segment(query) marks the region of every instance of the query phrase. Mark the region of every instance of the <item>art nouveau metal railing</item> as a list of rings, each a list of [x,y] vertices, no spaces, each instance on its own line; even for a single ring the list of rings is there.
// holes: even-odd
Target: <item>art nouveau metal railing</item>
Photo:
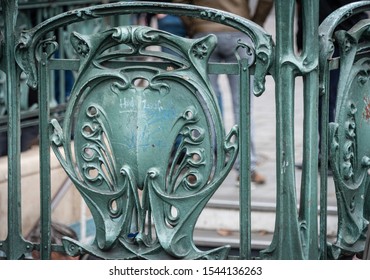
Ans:
[[[327,118],[322,118],[321,179],[318,183],[318,107],[322,101],[323,115],[327,115],[329,71],[339,66],[338,60],[332,59],[334,30],[343,19],[370,8],[370,2],[364,1],[338,10],[318,27],[318,1],[302,1],[304,18],[303,51],[298,55],[294,48],[294,0],[276,1],[276,42],[259,26],[245,19],[220,11],[202,7],[142,2],[123,2],[87,7],[59,14],[18,35],[13,34],[17,8],[13,1],[2,1],[5,22],[3,42],[1,46],[1,68],[5,71],[8,92],[9,142],[13,143],[9,149],[9,192],[8,237],[0,243],[0,249],[10,259],[18,259],[36,248],[43,258],[49,258],[51,250],[65,251],[72,255],[86,252],[106,259],[213,259],[228,258],[228,246],[203,252],[195,246],[192,236],[196,221],[206,204],[228,173],[239,151],[241,160],[240,215],[240,259],[251,259],[250,197],[249,96],[250,73],[254,74],[254,95],[263,94],[265,76],[271,74],[275,81],[277,152],[277,193],[276,226],[271,245],[259,254],[261,259],[325,259],[363,252],[369,215],[368,191],[369,181],[369,133],[368,48],[367,21],[361,22],[349,31],[336,32],[336,41],[340,47],[340,79],[335,123],[328,124]],[[83,35],[75,32],[70,35],[70,43],[78,57],[73,60],[53,56],[60,47],[53,37],[53,31],[70,24],[113,15],[147,12],[197,17],[231,26],[251,36],[253,47],[241,41],[237,49],[243,49],[247,56],[238,56],[238,62],[231,64],[212,64],[207,61],[216,42],[213,36],[196,39],[187,39],[142,26],[117,26],[106,31]],[[23,239],[20,228],[20,170],[19,129],[20,125],[19,76],[21,70],[26,73],[28,85],[38,91],[40,130],[41,186],[41,244],[35,244]],[[50,146],[90,209],[96,225],[96,239],[89,245],[65,237],[64,247],[51,244],[48,234],[50,226]],[[225,135],[222,119],[207,73],[223,73],[239,75],[241,88],[240,123]],[[302,75],[304,82],[304,161],[298,211],[296,190],[294,148],[294,80]],[[63,124],[50,118],[50,72],[62,69],[77,72]],[[338,236],[335,244],[326,244],[326,181],[329,155],[336,185],[338,206]],[[172,55],[153,50],[151,46],[171,47],[178,55]],[[136,61],[137,56],[156,58],[155,62]],[[249,66],[248,55],[254,55],[254,62]]]
[[[338,231],[337,240],[330,248],[334,258],[344,253],[358,252],[365,242],[365,238],[368,227],[369,215],[369,141],[370,132],[369,125],[369,85],[368,80],[369,62],[368,53],[369,47],[368,26],[369,20],[362,20],[347,32],[342,30],[334,32],[336,27],[349,16],[355,15],[369,8],[369,3],[364,2],[351,5],[351,9],[345,8],[340,9],[325,20],[320,27],[320,37],[321,43],[320,60],[322,72],[320,84],[320,89],[323,96],[323,112],[328,112],[330,76],[328,69],[339,60],[333,60],[331,64],[325,62],[332,57],[335,47],[339,49],[340,65],[339,81],[337,87],[337,96],[335,121],[329,124],[329,129],[327,129],[327,113],[322,115],[326,117],[323,121],[323,129],[322,134],[328,136],[328,142],[322,143],[322,148],[325,152],[324,155],[330,155],[330,161],[333,172],[337,198],[338,212]],[[322,179],[322,195],[324,195],[326,190],[325,179]],[[325,165],[322,169],[322,178],[326,176]],[[335,38],[336,47],[334,46],[333,37]],[[325,197],[321,203],[324,205]]]
[[[38,1],[18,1],[18,12],[15,29],[18,34],[22,30],[27,30],[47,19],[59,14],[65,11],[88,6],[90,5],[102,3],[102,1],[95,0],[67,1],[54,1],[53,5],[50,5],[50,1],[42,0]],[[89,21],[82,25],[69,25],[54,31],[59,48],[54,55],[60,58],[73,58],[74,54],[71,52],[71,48],[64,48],[66,44],[63,42],[68,39],[66,34],[70,34],[71,30],[78,31],[84,34],[98,32],[106,29],[110,26],[115,26],[124,24],[128,24],[128,17],[113,16],[108,19],[100,18]],[[69,96],[74,77],[72,71],[61,70],[50,72],[50,92],[51,114],[58,115],[61,120],[63,118],[62,113],[65,109],[65,103]],[[25,76],[21,74],[20,83],[21,86],[20,93],[22,128],[37,126],[38,122],[37,115],[37,98],[34,97],[35,94],[32,89],[27,86]],[[0,70],[0,133],[4,133],[7,121],[7,97],[5,83],[5,74]],[[0,29],[3,29],[4,23],[2,12],[0,10]],[[111,4],[117,0],[110,0]]]

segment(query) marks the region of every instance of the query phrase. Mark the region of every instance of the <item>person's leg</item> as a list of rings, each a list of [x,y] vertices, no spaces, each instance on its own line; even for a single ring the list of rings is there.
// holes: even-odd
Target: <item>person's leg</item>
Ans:
[[[239,77],[234,75],[229,75],[229,83],[232,93],[233,91],[232,98],[233,105],[234,111],[234,119],[238,122],[239,122],[240,110],[240,96]],[[251,161],[251,172],[256,174],[257,159],[255,147],[254,136],[254,123],[253,118],[251,118],[250,127],[251,141],[250,139]],[[251,110],[250,110],[252,113],[253,103],[253,96],[251,96],[250,103]],[[251,76],[251,89],[253,86],[253,81]],[[237,163],[237,168],[239,165],[239,163]]]
[[[219,42],[222,47],[221,51],[224,55],[225,62],[236,62],[235,52],[238,40],[241,39],[243,43],[247,44],[252,45],[251,39],[243,33],[237,32],[231,32],[229,33],[224,33],[224,35],[220,35]],[[234,121],[238,124],[240,115],[240,77],[236,75],[228,75],[228,79],[231,93],[232,97],[233,109]],[[257,163],[257,158],[255,149],[254,136],[254,125],[253,118],[251,118],[251,124],[250,128],[251,136],[250,144],[251,154],[251,165],[252,181],[256,183],[261,184],[265,183],[265,178],[261,174],[257,173],[256,169]],[[238,53],[240,57],[246,57],[248,52],[245,48],[238,48]],[[253,84],[253,75],[250,78],[250,92],[252,92]],[[240,163],[238,159],[234,166],[238,171]],[[251,113],[253,106],[253,97],[252,95],[250,101]],[[254,57],[250,57],[251,61]]]
[[[223,101],[221,92],[219,84],[219,75],[215,74],[210,74],[209,76],[211,84],[217,99],[218,103],[222,116],[224,115],[223,105]]]
[[[4,156],[7,155],[8,151],[8,147],[7,142],[8,144],[7,137],[7,133],[5,132],[1,132],[0,135],[0,156]]]

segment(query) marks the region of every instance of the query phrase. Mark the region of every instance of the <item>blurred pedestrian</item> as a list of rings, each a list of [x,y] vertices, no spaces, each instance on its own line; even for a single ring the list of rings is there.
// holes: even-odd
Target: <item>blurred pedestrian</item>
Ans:
[[[184,22],[187,30],[188,36],[192,38],[200,38],[212,34],[216,35],[218,42],[216,47],[210,57],[210,62],[220,62],[233,63],[237,62],[235,51],[239,40],[245,43],[252,45],[251,39],[245,34],[231,27],[214,22],[202,20],[198,18],[187,17],[183,17]],[[249,5],[249,1],[245,0],[231,0],[227,1],[223,0],[175,0],[172,2],[190,4],[218,9],[238,15],[247,19],[252,19],[251,12]],[[239,119],[240,96],[239,77],[236,75],[228,75],[228,80],[231,92],[234,119],[237,123]],[[253,135],[253,122],[252,120],[251,129],[251,181],[258,184],[264,184],[266,180],[262,174],[258,173],[256,169],[257,161],[255,150]],[[218,81],[219,75],[211,74],[210,79],[212,86],[214,90],[220,106],[221,112],[225,114],[222,104],[222,97]],[[234,166],[235,170],[239,170],[239,160],[237,160]],[[259,15],[258,18],[263,23],[266,17]],[[245,52],[237,51],[241,57],[245,57]]]
[[[272,9],[274,4],[274,0],[259,0],[256,7],[252,20],[253,21],[259,25],[263,27]]]

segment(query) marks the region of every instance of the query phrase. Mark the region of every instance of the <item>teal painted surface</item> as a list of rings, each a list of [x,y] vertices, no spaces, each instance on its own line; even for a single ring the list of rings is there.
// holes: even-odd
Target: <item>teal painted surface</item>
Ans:
[[[2,10],[7,11],[0,51],[0,65],[6,76],[6,103],[9,119],[8,138],[12,144],[9,148],[9,230],[7,239],[0,242],[0,248],[8,259],[20,259],[32,249],[39,249],[43,258],[48,259],[54,247],[48,236],[50,225],[50,147],[91,211],[95,226],[95,238],[89,245],[65,237],[63,250],[72,255],[86,252],[107,259],[228,259],[229,245],[203,252],[194,245],[193,231],[198,218],[207,203],[229,172],[237,154],[241,155],[240,259],[251,259],[251,196],[249,164],[250,139],[250,73],[253,73],[253,95],[263,95],[266,75],[272,75],[275,82],[277,174],[276,189],[277,194],[276,223],[272,244],[259,255],[260,259],[337,259],[344,255],[360,253],[364,250],[369,217],[370,117],[370,100],[368,76],[369,21],[362,21],[349,31],[333,32],[342,19],[370,9],[370,2],[364,1],[341,8],[318,26],[318,1],[302,0],[304,20],[304,49],[299,55],[294,48],[294,22],[295,0],[275,1],[277,42],[259,26],[245,19],[210,8],[162,3],[136,2],[122,2],[86,7],[64,12],[53,10],[53,16],[20,33],[16,32],[16,14],[22,11],[22,1],[18,7],[13,1],[2,1]],[[71,24],[90,24],[108,16],[123,16],[147,11],[197,17],[231,26],[251,36],[254,47],[241,42],[239,47],[255,53],[256,60],[250,66],[244,58],[233,64],[208,64],[208,57],[217,43],[213,35],[197,39],[182,38],[150,28],[120,24],[92,32],[88,30],[70,33]],[[19,80],[21,69],[26,74],[28,86],[37,90],[40,131],[42,244],[32,244],[23,239],[20,228],[20,110],[21,106]],[[219,108],[208,78],[209,72],[238,74],[241,82],[241,123],[226,134]],[[302,76],[304,83],[304,141],[302,181],[298,184],[295,179],[294,98],[295,93],[294,80]],[[54,70],[74,71],[73,87],[67,101],[63,121],[49,117],[57,99],[53,92]],[[331,245],[326,239],[326,214],[328,159],[333,170],[338,204],[338,234],[336,242]],[[340,72],[335,122],[329,124],[327,120],[329,71],[339,66]],[[323,104],[321,166],[318,171],[318,115],[319,101]],[[168,46],[175,50],[177,56],[146,48],[161,45]],[[341,60],[332,60],[333,39],[339,44]],[[68,29],[68,40],[58,40],[53,36]],[[138,57],[155,58],[155,62],[134,60]],[[59,50],[64,50],[65,55],[56,57]],[[59,89],[65,91],[64,84]]]
[[[227,258],[228,246],[206,252],[199,251],[193,243],[192,234],[197,218],[207,202],[226,176],[232,165],[238,150],[238,128],[234,128],[229,135],[225,136],[220,112],[207,76],[208,58],[216,42],[212,36],[196,40],[185,39],[142,27],[120,27],[91,36],[74,33],[71,37],[71,42],[80,59],[78,75],[70,99],[63,128],[53,119],[52,145],[63,166],[85,199],[98,226],[94,243],[86,245],[70,240],[65,241],[67,250],[72,254],[85,251],[103,258],[186,258]],[[121,3],[83,9],[57,16],[24,33],[24,39],[17,49],[18,60],[29,77],[28,82],[30,86],[41,86],[43,82],[38,73],[48,61],[37,64],[38,39],[56,27],[83,20],[85,15],[89,18],[120,12],[153,10],[162,11],[176,10],[176,6],[163,7],[153,4],[133,3]],[[272,39],[259,27],[240,18],[225,14],[221,21],[249,33],[256,45],[258,63],[255,72],[255,94],[262,94],[264,77],[271,63]],[[165,68],[158,68],[157,62],[151,64],[117,63],[123,58],[133,57],[138,55],[161,58],[170,64]],[[180,11],[218,21],[219,11],[209,10],[206,15],[203,9],[183,6]],[[181,57],[147,51],[145,46],[166,44],[177,50]],[[53,40],[46,40],[43,46],[44,57],[49,57],[57,47]],[[127,45],[121,49],[104,54],[105,50],[120,45]],[[139,79],[147,81],[148,86],[140,87],[135,82]],[[248,65],[244,64],[239,73],[247,74]],[[233,72],[234,64],[230,70],[219,68],[219,72]],[[65,158],[59,153],[58,146],[64,149]],[[73,133],[74,147],[69,146]],[[243,251],[251,251],[247,243]],[[146,230],[153,226],[156,233]],[[178,136],[181,142],[175,145]],[[108,67],[112,62],[116,68]],[[76,154],[75,162],[71,151]],[[241,41],[241,47],[248,47]],[[243,101],[247,108],[249,101]],[[250,252],[242,253],[247,257]]]
[[[227,140],[238,133],[236,128],[226,139],[218,107],[206,81],[205,70],[210,51],[199,60],[197,48],[201,46],[211,50],[214,46],[214,37],[208,37],[196,41],[171,36],[145,27],[120,27],[100,34],[84,37],[74,32],[71,41],[82,62],[66,113],[68,120],[76,115],[75,122],[64,122],[63,128],[53,121],[53,148],[64,168],[83,196],[92,214],[97,227],[96,238],[93,244],[86,246],[70,240],[65,240],[65,247],[70,248],[73,242],[75,251],[79,248],[99,257],[128,259],[135,258],[226,258],[228,247],[206,252],[197,251],[192,240],[192,234],[198,215],[230,170],[237,154],[237,146]],[[165,70],[151,66],[110,68],[103,65],[113,57],[117,59],[145,53],[144,48],[157,43],[162,39],[171,42],[191,65],[182,65],[182,59],[176,61],[179,65],[178,69]],[[121,52],[104,54],[102,50],[124,43],[132,49],[126,54]],[[143,86],[134,83],[142,77],[149,85]],[[57,148],[63,146],[65,159]],[[76,162],[72,159],[72,150],[75,154]],[[70,147],[72,132],[74,144]],[[207,116],[202,107],[207,107]],[[226,153],[231,158],[226,161]],[[218,152],[215,159],[214,149]],[[151,231],[154,226],[155,234]]]
[[[327,70],[330,66],[328,62],[333,52],[333,42],[329,38],[334,37],[338,44],[341,61],[340,76],[338,87],[338,97],[336,107],[335,122],[329,124],[327,149],[331,165],[333,169],[338,206],[338,232],[337,241],[329,246],[328,252],[333,258],[337,258],[342,254],[352,254],[362,251],[366,240],[366,234],[369,221],[369,140],[369,85],[368,81],[369,61],[366,55],[362,56],[361,52],[368,48],[368,34],[369,20],[362,20],[347,32],[343,31],[334,32],[335,27],[349,15],[347,13],[356,14],[369,9],[369,2],[364,1],[363,3],[356,3],[346,8],[341,8],[325,20],[319,30],[323,47],[320,54],[321,62]],[[324,71],[322,78],[322,86],[324,94],[328,94],[326,90],[330,81],[328,71]]]
[[[12,205],[10,211],[8,211],[8,234],[6,240],[0,244],[5,248],[8,259],[19,259],[25,251],[31,247],[23,240],[21,233],[21,210],[20,203],[21,199],[20,184],[20,179],[21,175],[20,168],[20,95],[18,86],[19,82],[19,76],[20,71],[15,62],[14,46],[16,38],[13,36],[15,28],[17,13],[17,4],[13,1],[2,1],[2,9],[9,12],[4,14],[4,20],[6,23],[4,27],[4,37],[5,43],[1,49],[2,53],[1,57],[6,75],[6,86],[7,92],[9,125],[8,126],[8,141],[13,144],[9,146],[8,151],[9,158],[8,165],[8,204]]]
[[[305,26],[303,42],[307,43],[301,54],[297,54],[294,48],[294,40],[295,36],[294,25],[295,1],[278,1],[275,5],[277,22],[276,27],[277,41],[274,67],[276,108],[276,129],[277,141],[276,145],[277,155],[277,204],[275,230],[272,243],[262,254],[262,258],[273,259],[318,259],[317,212],[317,199],[318,187],[316,182],[317,174],[317,140],[318,136],[317,123],[317,107],[318,89],[316,85],[318,80],[318,38],[314,36],[318,21],[318,1],[302,1],[305,19],[312,24]],[[295,177],[295,144],[293,126],[294,128],[294,97],[295,93],[294,80],[298,76],[303,76],[306,81],[304,88],[304,147],[303,160],[304,168],[302,173],[301,196],[298,201],[297,197],[297,183]],[[298,212],[297,201],[301,202]]]

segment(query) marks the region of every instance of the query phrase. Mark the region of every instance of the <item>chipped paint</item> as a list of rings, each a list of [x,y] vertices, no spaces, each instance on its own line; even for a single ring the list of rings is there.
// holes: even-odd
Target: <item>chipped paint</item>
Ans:
[[[370,121],[370,98],[368,97],[364,97],[364,101],[365,105],[363,113],[363,117],[366,121]]]

